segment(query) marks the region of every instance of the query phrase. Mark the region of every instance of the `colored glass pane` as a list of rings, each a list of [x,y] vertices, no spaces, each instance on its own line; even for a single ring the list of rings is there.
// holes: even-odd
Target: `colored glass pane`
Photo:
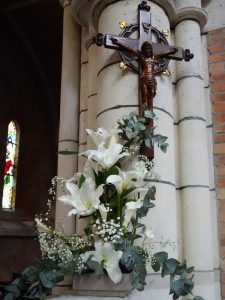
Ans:
[[[16,124],[12,121],[9,123],[8,130],[7,142],[6,151],[5,167],[4,174],[4,187],[3,191],[2,208],[5,209],[14,210],[15,206],[15,173],[17,153],[16,154],[17,148],[17,133]]]

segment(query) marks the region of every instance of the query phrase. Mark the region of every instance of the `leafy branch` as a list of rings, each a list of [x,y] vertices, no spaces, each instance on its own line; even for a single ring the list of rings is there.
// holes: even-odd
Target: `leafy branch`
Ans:
[[[139,291],[143,291],[146,284],[145,279],[147,275],[147,273],[145,265],[145,261],[143,256],[141,252],[141,248],[137,246],[131,246],[126,248],[123,252],[123,254],[120,262],[123,267],[124,267],[126,271],[130,273],[130,277],[131,283],[133,288],[137,289]]]
[[[156,119],[156,115],[151,111],[147,110],[144,113],[144,118],[139,118],[136,112],[130,112],[129,116],[125,116],[122,121],[118,122],[118,129],[120,129],[119,135],[123,141],[124,146],[129,148],[132,145],[136,145],[141,146],[142,143],[144,143],[146,147],[151,148],[156,143],[163,152],[167,152],[168,143],[166,143],[167,137],[159,134],[154,133],[156,127],[148,127],[149,120]]]
[[[65,264],[61,263],[57,264],[52,261],[48,260],[43,260],[37,267],[33,266],[27,267],[21,274],[21,276],[12,281],[9,285],[5,287],[5,295],[3,300],[28,299],[38,299],[43,300],[52,293],[52,289],[60,282],[64,280],[64,277],[72,271],[74,263],[72,262]]]
[[[161,277],[170,276],[170,295],[173,295],[173,300],[179,299],[180,296],[186,296],[191,294],[192,296],[192,291],[194,287],[193,279],[194,275],[190,275],[194,272],[194,267],[187,268],[186,262],[181,263],[177,260],[173,258],[168,258],[168,252],[158,252],[153,255],[151,263],[152,267],[155,272],[159,272],[161,270]],[[204,300],[201,296],[194,296],[193,300]]]

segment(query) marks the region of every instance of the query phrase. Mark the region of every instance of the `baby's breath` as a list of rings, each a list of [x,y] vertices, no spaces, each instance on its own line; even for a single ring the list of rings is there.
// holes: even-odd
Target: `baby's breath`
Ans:
[[[116,243],[123,235],[123,229],[122,229],[120,224],[115,222],[112,218],[110,221],[106,221],[100,224],[100,222],[97,218],[96,222],[97,223],[93,225],[93,227],[95,230],[95,235],[99,236],[104,242],[111,242]]]

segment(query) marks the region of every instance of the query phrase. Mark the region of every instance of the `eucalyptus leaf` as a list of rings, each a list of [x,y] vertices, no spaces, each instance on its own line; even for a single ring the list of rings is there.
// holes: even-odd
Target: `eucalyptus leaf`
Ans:
[[[156,136],[155,134],[152,138],[153,143],[158,143],[162,136],[158,134]]]
[[[27,278],[27,280],[31,282],[35,280],[37,278],[38,274],[38,270],[37,268],[33,266],[30,266],[26,268],[21,274],[22,276]]]
[[[161,267],[162,267],[164,263],[168,258],[168,253],[163,251],[161,252],[159,252],[155,253],[153,257],[154,257],[156,261],[158,261]]]
[[[154,112],[147,110],[145,110],[144,113],[144,117],[147,118],[154,119],[156,116]]]
[[[147,272],[145,266],[144,260],[139,247],[137,246],[130,246],[125,249],[121,258],[121,264],[128,270],[126,271],[130,271],[130,276],[132,287],[137,289],[137,290],[141,291],[143,290],[145,285],[146,285],[145,279],[147,275]]]
[[[165,142],[168,138],[164,136],[161,136],[161,137],[158,142],[160,144],[164,144]]]
[[[98,276],[104,274],[103,268],[102,267],[99,263],[99,262],[91,260],[90,258],[87,262],[88,267],[92,270],[93,270],[95,275]]]
[[[166,153],[167,151],[167,149],[169,145],[170,144],[167,143],[160,145],[160,150],[161,148],[162,152]]]
[[[43,285],[47,288],[51,288],[55,287],[57,282],[56,280],[56,276],[53,271],[54,270],[48,270],[46,271],[42,271],[39,273],[39,277]]]
[[[156,272],[160,271],[160,266],[161,268],[159,261],[154,259],[154,255],[151,260],[151,265],[153,270]]]
[[[156,187],[155,186],[151,186],[153,187],[150,187],[145,197],[145,199],[148,199],[155,200],[156,191]]]
[[[170,294],[174,294],[178,297],[173,299],[178,299],[181,295],[184,288],[184,279],[179,279],[174,281],[173,281],[170,288]]]
[[[134,111],[129,113],[129,117],[132,118],[138,114],[136,113],[138,112]]]
[[[145,138],[144,143],[145,141],[145,146],[149,148],[153,147],[152,146],[152,143],[150,138]]]
[[[40,283],[39,279],[37,282],[36,280],[33,284],[32,283],[28,289],[27,294],[29,294],[33,289],[34,291],[34,287],[35,289]]]
[[[179,264],[179,263],[176,259],[172,258],[171,258],[167,260],[163,263],[162,272],[162,277],[166,276],[164,275],[169,275],[174,273],[176,269],[176,268]]]
[[[12,300],[16,299],[15,295],[13,294],[15,293],[9,293],[4,296],[3,300]]]
[[[191,273],[194,272],[194,267],[191,267],[187,269],[187,273]]]
[[[136,122],[134,126],[135,130],[141,131],[146,129],[146,127],[143,123],[139,122]]]
[[[16,296],[14,297],[19,297],[21,293],[19,289],[16,285],[11,284],[5,288],[5,290],[14,294]]]

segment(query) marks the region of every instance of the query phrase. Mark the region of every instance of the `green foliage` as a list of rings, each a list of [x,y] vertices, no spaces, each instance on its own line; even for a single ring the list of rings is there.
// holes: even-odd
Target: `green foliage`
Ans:
[[[82,185],[85,180],[85,176],[82,174],[80,177],[78,185],[80,189]]]
[[[111,184],[107,178],[111,175],[120,175],[119,170],[123,171],[122,168],[122,161],[118,160],[114,165],[108,168],[96,168],[93,170],[96,188],[102,185],[102,196],[98,196],[103,208],[92,210],[89,215],[85,214],[80,216],[80,218],[89,218],[89,221],[84,230],[85,235],[73,240],[63,235],[56,235],[60,242],[64,243],[70,251],[70,255],[67,264],[63,262],[60,255],[56,256],[51,260],[42,260],[37,267],[31,266],[25,269],[18,278],[5,288],[5,295],[4,300],[27,299],[44,299],[51,294],[52,290],[59,282],[63,281],[64,277],[75,269],[77,273],[82,273],[85,262],[85,271],[87,270],[98,276],[104,274],[104,268],[107,271],[105,257],[100,259],[92,254],[89,257],[86,262],[81,261],[81,254],[86,253],[91,250],[89,253],[94,253],[94,244],[99,238],[103,243],[108,242],[113,243],[114,250],[123,252],[119,264],[122,271],[130,273],[130,279],[133,288],[139,291],[143,291],[146,284],[145,280],[147,275],[146,264],[150,256],[145,248],[146,238],[142,236],[146,231],[146,227],[140,220],[148,215],[150,209],[155,206],[156,190],[154,186],[149,188],[144,198],[140,200],[141,192],[134,192],[136,188],[134,182],[127,182],[118,188],[115,184]],[[167,142],[167,137],[154,133],[156,127],[149,127],[149,121],[155,119],[156,115],[152,111],[146,110],[143,118],[138,117],[137,112],[132,112],[120,122],[118,122],[119,135],[120,135],[122,148],[129,148],[135,152],[139,147],[144,145],[150,149],[155,143],[165,153],[168,146]],[[151,264],[154,271],[161,272],[161,277],[170,276],[170,293],[174,300],[179,299],[180,296],[192,295],[194,285],[192,273],[194,268],[187,268],[186,263],[181,263],[177,260],[173,258],[168,258],[167,252],[156,252],[152,258]],[[57,152],[58,154],[67,155],[74,155],[79,153],[74,151],[65,150]],[[77,183],[79,190],[85,180],[86,175],[81,174]],[[126,214],[129,202],[137,206],[133,210],[132,214]],[[143,242],[142,247],[133,245],[136,239],[143,238]],[[49,238],[46,249],[50,249],[51,244],[56,245]],[[199,296],[195,296],[192,300],[205,300]],[[50,230],[50,236],[54,236],[54,231]],[[148,171],[148,163],[144,162]],[[86,193],[84,198],[88,198]],[[132,180],[136,181],[135,176]],[[56,260],[61,261],[56,263]],[[105,213],[107,217],[103,215]]]
[[[100,171],[97,172],[99,173],[95,173],[94,171],[96,185],[98,186],[102,184],[105,184],[106,182],[107,177],[111,175],[118,175],[119,173],[118,169],[115,165],[110,168],[106,170]]]
[[[14,293],[8,293],[4,298],[4,300],[12,300],[16,299]]]
[[[145,279],[147,275],[147,273],[145,265],[145,261],[143,256],[141,252],[141,248],[137,246],[131,246],[126,248],[123,252],[123,254],[121,260],[121,265],[124,266],[127,271],[130,272],[130,277],[131,283],[133,288],[137,289],[139,291],[143,291],[146,284]]]
[[[186,262],[181,263],[177,260],[173,258],[168,258],[168,253],[164,252],[156,252],[152,258],[152,267],[155,272],[159,272],[161,268],[161,276],[164,277],[168,275],[170,276],[170,293],[173,297],[173,300],[179,299],[180,296],[186,296],[193,293],[192,292],[192,291],[194,287],[193,276],[189,275],[194,271],[194,267],[188,268],[187,269]],[[195,300],[204,300],[201,296],[196,296],[192,299]]]
[[[136,112],[132,112],[127,116],[123,118],[122,122],[118,122],[118,127],[121,131],[119,134],[123,142],[124,146],[129,148],[132,145],[136,145],[140,146],[144,143],[146,147],[151,148],[156,143],[163,152],[167,152],[168,143],[166,143],[167,137],[163,136],[159,134],[154,134],[155,127],[149,127],[148,124],[150,119],[155,119],[156,115],[151,111],[145,110],[144,114],[144,118],[139,118]]]
[[[149,189],[144,199],[142,207],[138,208],[136,214],[138,218],[142,218],[148,215],[149,209],[153,208],[156,205],[150,201],[153,200],[155,200],[156,189],[154,185],[153,187],[149,188]]]
[[[37,267],[31,266],[27,268],[22,272],[20,277],[16,279],[8,285],[5,289],[5,295],[3,300],[9,300],[20,299],[23,297],[27,299],[44,299],[51,294],[52,288],[56,286],[57,283],[63,281],[64,277],[73,269],[73,262],[65,264],[58,265],[50,261],[45,260],[40,263]]]
[[[99,276],[99,275],[103,275],[104,273],[104,272],[103,268],[101,264],[99,264],[99,262],[89,259],[87,262],[88,267],[92,270],[94,271],[94,275]]]

